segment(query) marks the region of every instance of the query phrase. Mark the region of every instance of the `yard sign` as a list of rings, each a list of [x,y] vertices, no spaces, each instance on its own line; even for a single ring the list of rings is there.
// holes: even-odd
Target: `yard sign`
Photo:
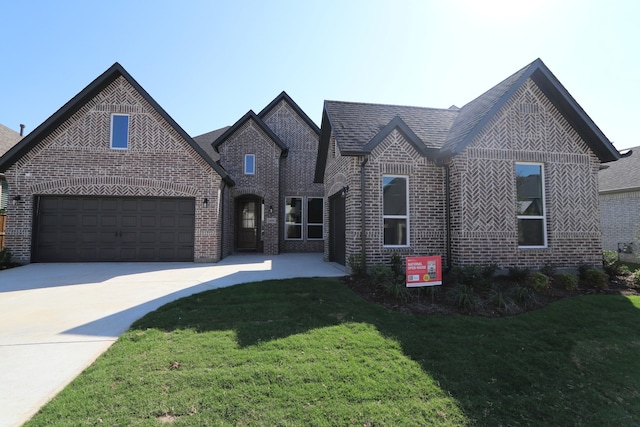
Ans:
[[[441,285],[442,283],[442,267],[441,256],[424,256],[420,257],[406,257],[406,287],[415,287]]]

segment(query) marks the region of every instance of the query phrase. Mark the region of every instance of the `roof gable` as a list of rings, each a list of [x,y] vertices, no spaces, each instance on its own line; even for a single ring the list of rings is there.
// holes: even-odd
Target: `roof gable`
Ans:
[[[284,90],[261,111],[257,115],[260,119],[264,119],[273,108],[283,101],[290,105],[291,107],[296,113],[316,134],[320,135],[320,130],[318,127],[308,116],[289,96]]]
[[[152,106],[157,112],[229,185],[234,185],[233,181],[222,167],[215,162],[166,112],[135,80],[120,64],[116,62],[46,120],[3,155],[0,159],[0,172],[4,172],[35,146],[96,96],[105,88],[121,76]]]
[[[452,126],[446,141],[440,153],[440,157],[449,157],[462,152],[526,81],[530,77],[545,95],[565,118],[602,162],[615,161],[621,156],[611,143],[559,81],[539,58],[535,61],[515,73],[461,108],[458,116]]]
[[[427,148],[424,143],[400,117],[396,116],[373,138],[368,143],[364,145],[362,151],[367,153],[371,153],[375,147],[379,145],[385,138],[395,130],[398,130],[410,144],[413,147],[424,157],[434,157],[438,150],[437,148]]]
[[[251,110],[230,127],[211,144],[216,149],[242,127],[247,121],[252,121],[257,124],[260,129],[281,149],[281,156],[286,157],[288,153],[288,148],[274,132],[266,125],[262,119]]]

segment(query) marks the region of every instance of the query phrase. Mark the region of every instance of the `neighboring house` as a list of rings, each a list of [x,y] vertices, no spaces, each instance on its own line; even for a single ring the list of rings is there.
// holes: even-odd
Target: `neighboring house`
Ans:
[[[19,133],[1,124],[0,125],[0,157],[5,153],[19,141],[22,137]],[[0,211],[4,212],[7,206],[7,184],[5,179],[4,174],[0,174]]]
[[[637,254],[640,248],[640,147],[634,147],[619,160],[613,163],[605,165],[599,172],[599,191],[603,249],[619,251],[622,257],[634,257],[637,262]]]
[[[598,173],[601,163],[615,161],[621,156],[608,140],[539,58],[461,108],[440,109],[330,101],[325,101],[315,179],[324,184],[328,215],[326,224],[325,259],[345,264],[355,255],[363,256],[368,265],[388,262],[392,255],[443,255],[445,265],[496,264],[500,267],[538,268],[548,263],[561,268],[574,268],[582,264],[601,265],[601,237],[598,198]]]
[[[117,62],[0,158],[0,172],[5,174],[12,203],[8,206],[7,244],[17,261],[191,261],[214,262],[234,252],[251,251],[272,255],[282,252],[324,252],[325,259],[348,265],[350,257],[361,254],[368,265],[388,262],[392,255],[444,255],[445,265],[486,264],[537,268],[549,263],[561,268],[602,264],[597,175],[601,164],[619,159],[619,153],[541,61],[535,61],[461,108],[441,109],[325,101],[321,130],[284,91],[257,114],[250,110],[233,125],[191,138]]]
[[[0,172],[5,174],[11,198],[19,198],[16,204],[8,206],[7,246],[11,250],[16,261],[216,261],[221,257],[220,235],[221,230],[219,193],[234,183],[226,172],[182,129],[117,62],[0,158]]]

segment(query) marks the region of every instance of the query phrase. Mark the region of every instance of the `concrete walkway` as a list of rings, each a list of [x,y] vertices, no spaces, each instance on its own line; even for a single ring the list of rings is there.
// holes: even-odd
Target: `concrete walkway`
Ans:
[[[344,276],[344,268],[338,264],[322,262],[322,254],[283,254],[271,257],[259,255],[240,255],[228,257],[216,264],[168,263],[32,264],[0,272],[0,427],[19,426],[25,422],[109,347],[135,320],[169,302],[199,292],[254,281],[300,277],[319,277]]]

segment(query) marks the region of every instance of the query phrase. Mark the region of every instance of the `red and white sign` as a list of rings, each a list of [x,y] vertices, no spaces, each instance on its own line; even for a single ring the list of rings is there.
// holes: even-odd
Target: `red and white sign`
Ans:
[[[441,256],[423,256],[419,257],[406,257],[406,287],[415,287],[441,285],[442,283],[442,265]]]

